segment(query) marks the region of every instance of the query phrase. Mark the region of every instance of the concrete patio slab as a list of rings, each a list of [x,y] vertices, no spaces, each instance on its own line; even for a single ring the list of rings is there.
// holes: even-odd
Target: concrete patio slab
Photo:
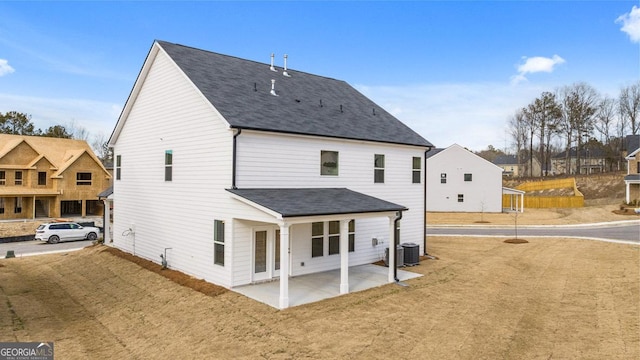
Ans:
[[[293,277],[289,277],[289,303],[290,307],[319,301],[340,295],[340,269],[330,271]],[[388,268],[371,264],[349,267],[349,293],[356,292],[383,285],[388,284]],[[279,308],[279,282],[276,278],[274,281],[243,286],[232,288],[231,290],[275,308]],[[403,281],[422,276],[423,275],[399,269],[397,270],[398,278]]]

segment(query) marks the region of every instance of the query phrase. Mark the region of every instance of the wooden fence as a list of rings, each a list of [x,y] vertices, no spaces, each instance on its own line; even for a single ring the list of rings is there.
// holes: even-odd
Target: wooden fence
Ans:
[[[524,202],[524,208],[575,208],[584,206],[584,196],[577,188],[575,178],[566,178],[551,180],[529,182],[522,184],[516,187],[517,190],[525,191]],[[568,188],[572,190],[574,196],[538,196],[528,194],[531,192],[552,189],[563,189]],[[508,207],[511,200],[509,195],[503,195],[503,207]]]

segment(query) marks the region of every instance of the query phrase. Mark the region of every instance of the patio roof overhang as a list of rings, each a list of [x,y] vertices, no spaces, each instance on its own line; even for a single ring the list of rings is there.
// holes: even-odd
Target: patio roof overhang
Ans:
[[[328,216],[339,217],[354,217],[359,214],[366,214],[370,217],[373,212],[377,216],[385,216],[408,210],[406,207],[345,188],[256,188],[252,189],[226,189],[236,199],[268,214],[279,220],[286,220],[290,223],[305,222],[310,218],[315,218]]]

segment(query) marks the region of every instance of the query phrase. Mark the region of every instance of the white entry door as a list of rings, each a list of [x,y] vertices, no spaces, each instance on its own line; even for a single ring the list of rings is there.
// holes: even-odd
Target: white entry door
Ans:
[[[254,230],[253,273],[253,280],[257,281],[269,279],[279,276],[280,264],[280,230],[275,228],[260,228]]]

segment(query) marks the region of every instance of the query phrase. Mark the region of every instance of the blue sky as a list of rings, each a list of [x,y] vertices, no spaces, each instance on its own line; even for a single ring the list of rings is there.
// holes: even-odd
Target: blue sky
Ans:
[[[511,145],[505,131],[508,117],[542,93],[583,80],[604,94],[617,98],[620,88],[640,79],[640,1],[348,1],[176,2],[169,1],[73,2],[0,2],[0,113],[13,110],[30,114],[37,127],[74,123],[83,126],[93,135],[110,135],[153,40],[159,39],[267,63],[272,52],[276,54],[276,64],[281,64],[283,54],[288,54],[288,68],[345,80],[440,148],[456,143],[474,150],[483,150],[489,145],[502,149]]]

